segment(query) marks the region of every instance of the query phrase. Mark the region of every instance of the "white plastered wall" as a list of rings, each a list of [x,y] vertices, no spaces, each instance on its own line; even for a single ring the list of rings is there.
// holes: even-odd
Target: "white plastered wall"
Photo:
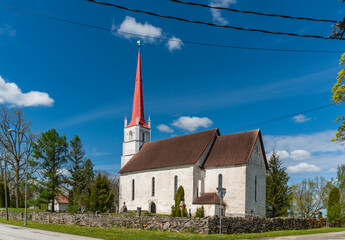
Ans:
[[[226,205],[225,216],[244,216],[246,207],[245,205],[246,193],[246,165],[234,165],[232,166],[214,167],[206,169],[205,186],[205,192],[217,192],[218,182],[218,175],[222,173],[223,181],[223,188],[226,188],[226,194],[223,201],[224,201]]]
[[[182,185],[185,192],[185,202],[188,212],[192,205],[193,189],[193,165],[186,165],[188,166],[183,166],[167,168],[163,168],[155,170],[141,171],[129,173],[122,173],[120,177],[120,207],[122,207],[125,201],[128,210],[136,210],[138,206],[143,210],[149,211],[149,207],[152,201],[156,204],[156,212],[163,214],[171,214],[171,206],[174,205],[174,177],[178,175],[178,186]],[[133,201],[132,199],[132,180],[135,179],[135,196]],[[152,196],[152,177],[155,177],[155,196]]]

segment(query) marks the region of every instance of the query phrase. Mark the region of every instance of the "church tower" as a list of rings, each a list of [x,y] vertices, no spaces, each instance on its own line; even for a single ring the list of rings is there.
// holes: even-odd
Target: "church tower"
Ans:
[[[134,96],[133,103],[132,116],[131,120],[127,126],[127,117],[125,117],[124,126],[124,135],[123,150],[123,154],[121,158],[121,168],[137,153],[145,142],[149,142],[151,139],[151,121],[149,117],[147,125],[144,114],[144,104],[143,95],[142,76],[141,63],[140,50],[139,46],[138,57],[136,75]]]

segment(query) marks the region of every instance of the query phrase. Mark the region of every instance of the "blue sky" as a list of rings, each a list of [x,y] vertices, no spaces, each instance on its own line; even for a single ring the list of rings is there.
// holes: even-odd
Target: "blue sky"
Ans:
[[[315,176],[334,177],[337,165],[344,162],[344,147],[329,141],[337,128],[336,117],[344,112],[344,106],[334,106],[292,118],[248,128],[242,127],[330,103],[331,90],[339,70],[340,53],[304,53],[259,51],[197,46],[142,38],[142,59],[145,111],[146,117],[151,116],[152,124],[152,139],[155,140],[211,128],[219,128],[222,135],[232,133],[234,129],[248,130],[261,127],[267,154],[276,149],[289,170],[292,182]],[[59,133],[70,138],[76,133],[80,136],[87,150],[87,154],[98,168],[114,172],[120,169],[120,157],[122,153],[124,115],[130,116],[133,97],[137,54],[136,37],[64,23],[7,9],[0,7],[0,100],[9,105],[23,106],[35,132],[56,128]],[[267,48],[345,51],[345,46],[341,41],[301,38],[231,30],[174,21],[98,5],[85,1],[49,0],[16,1],[2,0],[2,4],[56,17],[117,30],[166,38],[174,38],[182,40],[241,46]],[[226,12],[212,12],[207,9],[181,5],[167,1],[108,1],[121,5],[186,18],[250,28],[328,36],[332,29],[331,23],[323,23],[273,18]],[[245,0],[199,0],[198,2],[232,7],[238,9],[326,19],[342,19],[345,14],[344,5],[336,1],[306,0],[281,1],[265,0],[261,1]]]

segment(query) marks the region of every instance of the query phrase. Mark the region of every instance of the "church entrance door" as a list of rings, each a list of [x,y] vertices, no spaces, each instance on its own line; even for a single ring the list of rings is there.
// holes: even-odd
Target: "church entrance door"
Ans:
[[[150,212],[152,213],[156,213],[156,204],[153,202],[152,201],[150,208]]]

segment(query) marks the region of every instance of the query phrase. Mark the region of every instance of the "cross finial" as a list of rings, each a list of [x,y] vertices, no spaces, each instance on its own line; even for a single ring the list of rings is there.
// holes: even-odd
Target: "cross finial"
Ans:
[[[141,41],[139,39],[137,42],[138,46],[142,45],[141,44]]]

